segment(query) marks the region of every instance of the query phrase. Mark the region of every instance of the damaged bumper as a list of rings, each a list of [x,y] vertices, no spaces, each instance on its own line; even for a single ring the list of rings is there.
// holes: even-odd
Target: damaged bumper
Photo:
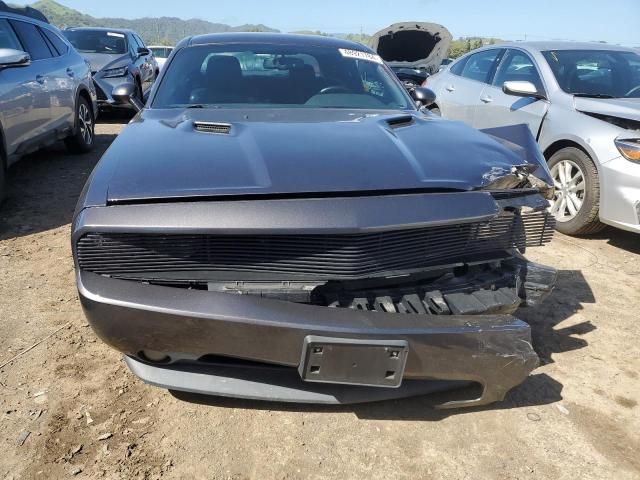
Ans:
[[[480,396],[443,404],[444,407],[482,405],[501,400],[510,389],[521,383],[538,364],[538,358],[531,345],[530,326],[510,315],[466,316],[427,316],[392,314],[313,306],[239,295],[175,289],[106,278],[83,272],[78,279],[82,304],[88,319],[101,339],[127,355],[127,363],[133,372],[146,382],[170,389],[197,393],[265,400],[334,404],[373,401],[417,395],[473,383],[481,387]],[[298,371],[306,338],[312,336],[330,337],[350,341],[374,340],[386,342],[405,341],[408,353],[400,387],[389,388],[304,382]],[[168,352],[173,364],[161,365],[145,362],[143,351]]]
[[[405,397],[471,385],[475,394],[441,405],[447,407],[482,405],[501,400],[510,389],[521,383],[538,364],[528,325],[513,316],[521,305],[537,305],[554,289],[556,270],[529,262],[519,252],[549,242],[554,224],[539,193],[510,196],[502,193],[466,192],[457,194],[426,194],[380,197],[268,200],[257,202],[195,202],[188,205],[189,216],[183,204],[129,205],[83,209],[74,221],[73,245],[79,295],[87,318],[100,338],[124,354],[131,370],[147,383],[178,391],[265,400],[314,403],[355,403]]]

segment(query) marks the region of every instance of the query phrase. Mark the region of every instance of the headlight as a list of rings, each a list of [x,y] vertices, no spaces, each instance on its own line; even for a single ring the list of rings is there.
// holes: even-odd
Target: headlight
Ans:
[[[616,146],[622,155],[628,160],[635,162],[640,162],[640,139],[616,139],[615,142]]]
[[[109,78],[122,77],[127,75],[128,68],[126,67],[119,67],[121,68],[108,69],[103,71],[103,75],[101,75],[105,78]]]

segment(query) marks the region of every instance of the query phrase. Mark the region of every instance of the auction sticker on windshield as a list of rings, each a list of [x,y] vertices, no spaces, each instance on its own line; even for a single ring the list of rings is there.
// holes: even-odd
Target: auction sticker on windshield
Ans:
[[[384,63],[382,59],[379,55],[361,51],[349,49],[338,49],[343,57],[369,61],[377,63],[382,64]]]
[[[125,35],[120,33],[108,32],[107,35],[108,36],[122,38],[126,37],[125,36]]]

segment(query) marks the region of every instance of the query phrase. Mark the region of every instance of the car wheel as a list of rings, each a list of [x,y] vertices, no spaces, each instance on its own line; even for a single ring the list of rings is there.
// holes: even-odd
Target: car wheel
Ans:
[[[557,223],[556,227],[558,231],[568,235],[585,235],[597,233],[606,226],[599,221],[600,184],[597,168],[589,156],[578,148],[568,147],[556,152],[548,162],[550,168],[556,191],[551,207],[551,213],[555,216]]]
[[[436,107],[434,107],[429,110],[431,113],[437,116],[441,117],[441,112],[440,108]]]
[[[69,151],[73,153],[87,153],[93,149],[95,137],[95,128],[94,115],[90,106],[85,98],[80,97],[78,101],[76,112],[76,132],[64,141]]]

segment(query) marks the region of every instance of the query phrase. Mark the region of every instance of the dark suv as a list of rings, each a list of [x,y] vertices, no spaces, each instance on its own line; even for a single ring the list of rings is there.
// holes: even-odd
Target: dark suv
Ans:
[[[0,200],[3,195],[6,169],[24,155],[63,138],[67,146],[73,152],[87,152],[94,146],[94,123],[97,111],[96,94],[88,65],[63,36],[59,30],[49,24],[44,16],[36,10],[10,8],[0,1]]]
[[[63,32],[73,46],[90,62],[98,96],[98,100],[100,108],[116,106],[111,93],[114,88],[124,83],[130,82],[136,85],[136,96],[142,100],[145,91],[151,87],[159,72],[158,64],[151,50],[147,48],[140,36],[131,30],[96,28],[72,28]]]

